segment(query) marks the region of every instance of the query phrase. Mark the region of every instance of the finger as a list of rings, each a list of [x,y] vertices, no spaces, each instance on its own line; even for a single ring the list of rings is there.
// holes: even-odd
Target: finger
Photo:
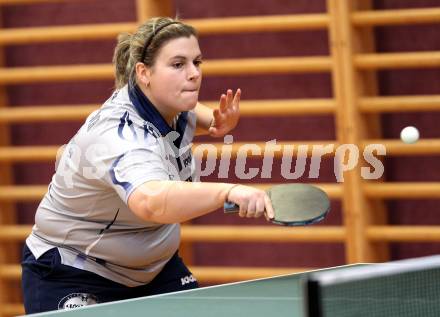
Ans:
[[[227,92],[226,98],[226,102],[227,108],[231,107],[232,106],[233,98],[233,93],[231,89],[228,89]]]
[[[266,214],[269,219],[274,219],[274,212],[270,198],[266,195],[264,196],[265,206]]]
[[[209,128],[208,131],[210,136],[216,137],[218,136],[220,132],[217,128],[218,124],[221,123],[222,117],[221,119],[221,115],[219,109],[214,109],[213,112],[213,116],[214,118],[213,123],[214,125]]]
[[[222,94],[220,98],[220,110],[221,112],[225,112],[228,106],[227,105],[227,96],[224,94]]]
[[[248,205],[246,216],[248,218],[253,218],[255,216],[256,210],[256,202],[255,200],[251,200]]]
[[[239,212],[239,216],[243,218],[244,217],[246,217],[248,206],[248,204],[246,203],[241,203],[240,206]]]
[[[208,130],[210,136],[215,137],[221,136],[219,131],[218,129],[214,127],[210,127]]]
[[[241,96],[241,90],[242,89],[238,88],[234,97],[233,102],[233,109],[234,111],[238,111],[239,109],[239,104]]]
[[[263,214],[264,216],[264,212],[256,212],[254,217],[256,218],[260,218]],[[266,220],[271,221],[269,219]]]
[[[257,203],[256,204],[256,212],[255,216],[256,218],[260,217],[264,214],[265,208],[265,203],[264,198],[262,199],[258,199]]]
[[[220,110],[218,109],[214,109],[213,113],[214,121],[214,126],[216,126],[221,123],[222,118],[221,115]]]

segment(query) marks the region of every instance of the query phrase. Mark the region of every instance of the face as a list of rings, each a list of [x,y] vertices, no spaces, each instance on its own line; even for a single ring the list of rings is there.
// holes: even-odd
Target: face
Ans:
[[[145,69],[145,81],[141,81],[140,86],[146,95],[158,109],[161,114],[170,122],[178,113],[193,109],[197,104],[202,75],[200,65],[202,61],[202,57],[198,41],[195,36],[183,37],[171,40],[164,45],[160,50],[153,66]]]

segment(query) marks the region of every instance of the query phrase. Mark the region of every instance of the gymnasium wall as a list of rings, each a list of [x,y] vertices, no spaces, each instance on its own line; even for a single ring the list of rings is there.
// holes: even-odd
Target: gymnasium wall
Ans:
[[[194,251],[194,265],[297,266],[333,266],[345,263],[343,244],[296,243],[289,245],[287,251],[284,244],[257,243],[235,244],[220,243],[212,244],[196,243]],[[327,31],[307,31],[236,35],[221,35],[201,36],[200,43],[205,59],[252,57],[329,55]],[[113,22],[130,22],[136,20],[134,1],[120,0],[92,0],[4,7],[2,13],[3,27],[20,27]],[[306,74],[206,77],[202,86],[201,100],[216,100],[228,88],[242,88],[244,99],[325,98],[333,96],[330,73],[310,73]],[[244,117],[233,134],[235,141],[306,140],[335,140],[334,116],[321,115],[268,118]],[[88,41],[82,42],[11,46],[6,48],[5,56],[7,67],[93,63],[108,63],[111,59],[115,41]],[[192,1],[175,0],[174,6],[178,16],[182,19],[239,16],[308,13],[326,12],[324,0],[269,1],[257,0]],[[9,102],[12,106],[100,103],[107,99],[114,87],[111,81],[72,82],[17,85],[7,87]],[[375,31],[378,52],[440,50],[440,30],[437,25],[379,27]],[[378,73],[380,95],[440,94],[440,74],[438,69],[420,70],[386,70]],[[385,159],[385,180],[390,181],[440,181],[440,157],[411,157],[394,157]],[[12,129],[13,145],[66,144],[79,127],[80,123],[63,123],[15,124]],[[387,201],[390,224],[440,224],[438,201],[433,200]],[[440,113],[414,113],[386,114],[381,117],[383,138],[397,138],[401,129],[408,125],[417,125],[423,137],[440,137],[439,125]],[[53,163],[16,164],[14,168],[16,184],[36,184],[49,183],[54,169]],[[431,243],[392,244],[392,259],[413,257],[440,252],[440,245]],[[375,1],[376,9],[384,9],[438,6],[438,1]],[[197,223],[216,223],[263,224],[264,220],[245,220],[224,216],[218,212],[193,221]],[[335,182],[332,159],[323,159],[319,180],[308,179],[308,171],[297,181],[308,182]],[[37,203],[20,203],[17,207],[21,223],[32,223]],[[340,202],[332,202],[332,212],[322,225],[341,224]],[[245,182],[274,182],[283,181],[280,171],[280,160],[275,160],[271,179],[256,178]],[[249,167],[261,167],[261,159],[249,160]],[[234,177],[232,164],[230,182],[241,181]],[[202,137],[197,142],[210,142],[210,138]],[[217,177],[211,176],[203,180],[215,181]]]

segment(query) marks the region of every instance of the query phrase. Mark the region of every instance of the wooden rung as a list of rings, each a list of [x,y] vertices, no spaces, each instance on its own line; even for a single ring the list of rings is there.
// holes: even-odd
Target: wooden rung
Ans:
[[[280,158],[288,147],[294,147],[293,155],[297,155],[298,146],[302,146],[307,147],[307,156],[312,155],[314,146],[324,146],[334,144],[332,153],[327,153],[323,156],[328,157],[334,154],[339,144],[333,141],[296,141],[278,142],[275,144],[260,142],[234,142],[232,145],[231,153],[234,158],[240,153],[245,153],[245,150],[249,150],[249,146],[255,147],[255,150],[259,149],[260,154],[253,155],[249,155],[248,158],[263,156],[266,150],[268,153],[273,152],[275,158]],[[375,139],[363,141],[360,148],[364,148],[368,145],[373,144],[383,144],[386,148],[387,156],[406,155],[427,155],[440,154],[440,139],[422,139],[413,144],[406,144],[399,140]],[[59,148],[58,146],[17,146],[13,147],[0,147],[0,162],[31,162],[54,161],[57,152]],[[215,147],[208,154],[210,158],[213,155],[218,158],[222,152],[222,148],[227,146],[223,143],[211,143]],[[195,151],[194,153],[196,157],[200,157],[202,153]],[[197,149],[200,144],[196,143],[193,149]],[[223,151],[229,151],[226,147]],[[203,149],[203,146],[198,149]]]
[[[332,66],[330,57],[324,56],[317,56],[315,57],[286,57],[264,58],[235,59],[213,60],[204,62],[203,71],[203,75],[240,75],[263,74],[285,74],[297,72],[325,72],[330,71]]]
[[[0,0],[0,5],[9,5],[28,4],[41,3],[60,2],[68,2],[65,0]]]
[[[252,100],[240,101],[240,116],[280,116],[299,115],[322,114],[333,114],[336,110],[336,105],[333,99],[316,98],[318,99],[280,99],[258,100]],[[218,101],[210,101],[208,102],[201,102],[213,108],[218,108]]]
[[[17,123],[39,122],[68,121],[75,121],[84,120],[88,115],[99,107],[99,105],[56,105],[54,106],[35,106],[13,107],[0,108],[0,122]]]
[[[365,70],[378,69],[390,69],[413,68],[440,67],[440,52],[436,51],[431,52],[419,52],[397,53],[366,54],[360,54],[354,57],[354,63],[357,68]]]
[[[255,155],[249,156],[249,158],[262,156],[265,150],[268,152],[273,151],[274,157],[278,158],[282,157],[284,151],[289,147],[294,147],[293,155],[295,156],[298,146],[302,146],[307,147],[308,156],[312,154],[314,146],[324,146],[330,144],[334,144],[333,151],[337,148],[338,144],[329,140],[330,141],[316,141],[312,142],[308,141],[301,141],[279,142],[275,144],[260,142],[234,142],[232,145],[232,156],[236,157],[239,152],[244,153],[247,148],[248,150],[250,145],[260,150],[260,155]],[[58,146],[14,146],[12,147],[0,147],[0,162],[30,162],[53,161],[59,148]],[[219,157],[225,144],[223,143],[210,143],[216,150],[209,153],[210,156],[216,154],[216,157]],[[200,157],[201,153],[195,150],[194,155]],[[195,144],[193,149],[196,150],[200,144]],[[333,153],[328,153],[323,156],[328,156]],[[226,147],[224,151],[229,151]]]
[[[41,200],[44,195],[46,194],[48,186],[46,185],[24,185],[6,186],[2,185],[4,186],[0,186],[0,201],[37,201]]]
[[[231,75],[272,74],[286,74],[296,72],[327,72],[331,70],[331,59],[327,56],[319,56],[315,57],[288,57],[266,58],[252,58],[213,60],[205,61],[202,67],[204,76]],[[114,70],[112,64],[91,64],[89,65],[72,65],[54,66],[22,67],[6,68],[0,69],[0,85],[6,85],[39,82],[44,82],[82,80],[112,80],[114,76]]]
[[[362,185],[364,192],[369,198],[384,199],[394,199],[398,198],[405,199],[428,198],[440,198],[440,182],[399,182],[393,183],[371,182],[367,182]],[[47,185],[20,185],[18,186],[0,186],[0,201],[39,201],[43,197],[47,190]],[[312,185],[318,186],[326,192],[331,199],[340,199],[342,195],[342,188],[340,184],[332,183],[316,183]],[[252,184],[252,186],[265,190],[272,186],[277,185],[276,183],[269,183],[267,184]]]
[[[7,280],[19,280],[21,277],[21,266],[19,265],[7,265],[1,264],[0,267],[0,279]]]
[[[232,226],[200,225],[195,226],[182,226],[182,239],[185,241],[196,242],[194,241],[213,242],[300,242],[342,242],[345,237],[345,228],[336,226],[308,227],[299,227],[294,230],[286,227],[264,226],[246,226],[245,228],[241,226]],[[245,234],[242,233],[245,229]]]
[[[420,140],[413,144],[406,144],[399,140],[378,139],[374,140],[367,140],[362,144],[363,148],[369,144],[383,144],[386,148],[387,156],[408,155],[431,155],[440,154],[440,139],[423,139],[423,134]]]
[[[54,82],[80,80],[111,80],[114,76],[114,70],[112,64],[91,64],[89,65],[74,65],[52,66],[24,67],[4,68],[0,70],[0,84],[4,85],[7,84],[16,84],[40,82]]]
[[[423,111],[440,111],[440,95],[420,95],[418,96],[403,96],[381,97],[364,97],[359,100],[359,107],[362,112],[367,113],[390,112],[399,112],[414,111],[418,112]]]
[[[219,18],[199,19],[184,20],[184,22],[194,26],[200,35],[211,34],[224,34],[233,33],[256,32],[268,32],[287,31],[300,30],[323,29],[328,26],[329,19],[327,14],[298,14],[296,15],[284,15],[262,16],[238,17]]]
[[[297,115],[320,114],[332,114],[335,110],[335,104],[333,99],[273,99],[269,100],[248,100],[240,102],[240,112],[241,116],[276,116]],[[0,122],[15,123],[38,122],[67,121],[75,121],[84,120],[88,115],[100,106],[99,105],[65,105],[43,106],[34,106],[12,107],[0,108]],[[203,101],[201,102],[215,109],[219,106],[218,101]]]
[[[40,201],[47,191],[47,185],[16,185],[14,186],[0,186],[0,201]],[[330,198],[335,199],[340,199],[342,194],[342,190],[341,185],[337,184],[327,183],[318,183],[320,184],[315,184],[323,190],[328,194]],[[252,184],[252,186],[265,190],[272,186],[277,184]]]
[[[334,145],[332,153],[327,153],[322,156],[327,157],[332,156],[338,145],[336,141],[328,140],[322,140],[320,141],[292,141],[276,142],[276,144],[269,143],[248,141],[249,142],[234,142],[231,146],[231,156],[235,158],[240,154],[244,154],[251,146],[257,151],[258,149],[261,154],[251,155],[249,151],[248,158],[256,157],[260,157],[264,155],[265,151],[268,153],[273,152],[275,158],[281,158],[284,152],[293,147],[293,156],[297,155],[298,146],[302,146],[307,149],[307,154],[309,158],[312,155],[313,149],[317,149],[321,146]],[[216,153],[218,158],[222,152],[229,152],[229,150],[224,143],[212,143],[216,150],[209,153],[209,158]],[[201,153],[197,149],[203,149],[203,147],[197,147],[201,144],[195,144],[193,149],[195,157],[200,157]],[[292,158],[293,163],[296,158]]]
[[[21,28],[16,28],[0,29],[0,45],[13,45],[50,42],[80,41],[110,39],[115,40],[118,34],[125,32],[133,32],[136,28],[136,23],[113,23],[109,24],[80,25],[68,26],[64,26]]]
[[[274,116],[297,115],[322,114],[332,114],[337,109],[334,100],[330,99],[316,98],[318,99],[287,99],[253,100],[241,101],[240,106],[240,111],[242,116]],[[100,106],[96,104],[92,105],[66,105],[44,106],[29,106],[4,108],[0,109],[0,122],[27,122],[72,121],[84,120],[90,113]],[[440,110],[440,95],[426,95],[424,96],[406,96],[384,97],[366,97],[359,100],[359,108],[365,113],[390,112],[415,111],[435,111]],[[203,103],[213,108],[218,107],[218,101],[203,101]]]
[[[32,227],[31,225],[0,225],[0,241],[24,241],[29,234],[31,233]]]
[[[267,32],[318,29],[327,28],[329,19],[327,14],[299,14],[297,15],[282,15],[200,19],[192,19],[182,21],[195,27],[201,35],[252,32]],[[103,24],[68,26],[11,29],[0,32],[0,44],[23,44],[48,41],[53,42],[57,41],[114,38],[121,32],[133,32],[136,27],[136,23],[114,23],[110,24]],[[439,23],[440,8],[424,8],[422,9],[379,10],[354,12],[351,19],[354,26],[392,25],[420,23]],[[25,4],[39,2],[62,2],[62,0],[0,0],[0,5],[11,4]]]
[[[60,146],[17,146],[13,147],[0,147],[0,162],[12,162],[10,161],[19,162],[35,162],[54,161],[58,150]]]
[[[199,241],[206,242],[226,242],[230,241],[237,242],[299,242],[342,242],[345,236],[345,228],[336,226],[299,227],[294,230],[286,227],[268,226],[246,226],[246,234],[243,234],[243,226],[189,225],[182,225],[182,242],[192,242]],[[31,226],[27,225],[2,225],[0,228],[0,241],[22,241],[28,236],[31,231]]]
[[[368,239],[373,241],[406,242],[440,242],[440,226],[395,226],[376,226],[370,227],[366,230]]]
[[[433,8],[407,9],[389,10],[360,11],[352,13],[351,20],[354,26],[367,26],[390,25],[403,25],[423,23],[440,23],[440,8],[435,7]]]
[[[24,306],[21,304],[2,304],[0,307],[0,316],[4,317],[9,316],[13,316],[24,315],[25,313]]]
[[[242,116],[263,116],[270,115],[275,116],[311,114],[329,114],[334,113],[336,105],[333,99],[315,98],[317,99],[281,99],[259,100],[248,100],[240,102],[240,111]],[[37,121],[82,120],[99,107],[96,103],[95,105],[66,105],[44,106],[31,106],[4,108],[0,110],[0,122],[35,122]],[[366,113],[389,112],[416,111],[440,111],[440,95],[423,95],[421,96],[404,96],[382,97],[364,97],[359,100],[359,107],[362,112]],[[203,101],[201,102],[211,107],[218,107],[218,101]]]
[[[182,21],[195,27],[200,35],[213,34],[225,34],[251,32],[269,32],[320,29],[326,28],[328,24],[328,16],[325,14],[306,14],[302,15],[282,15],[251,17],[218,18],[206,19],[195,19]],[[97,40],[106,39],[115,39],[117,35],[123,32],[134,32],[137,27],[137,23],[108,23],[104,24],[71,25],[47,27],[17,28],[0,29],[0,45],[13,45],[48,42]]]
[[[364,183],[363,186],[364,193],[370,198],[393,199],[397,198],[402,199],[430,198],[440,198],[440,182],[411,182],[387,183],[377,182],[375,183]]]

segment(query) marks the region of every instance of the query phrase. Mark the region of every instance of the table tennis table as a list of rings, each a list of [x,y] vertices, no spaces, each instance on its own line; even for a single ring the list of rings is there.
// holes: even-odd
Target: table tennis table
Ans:
[[[124,316],[165,316],[169,317],[178,316],[205,317],[209,316],[228,317],[236,316],[261,317],[265,316],[290,317],[303,317],[303,290],[302,281],[304,276],[310,272],[305,272],[274,277],[207,287],[186,291],[100,304],[63,311],[57,311],[32,315],[39,316],[80,317],[85,316],[101,317]],[[348,266],[342,266],[330,269],[335,270]]]
[[[202,288],[186,291],[101,304],[61,311],[57,311],[33,315],[38,316],[82,317],[87,316],[101,317],[124,316],[152,316],[231,317],[235,316],[254,317],[354,317],[374,316],[395,317],[411,317],[415,316],[440,317],[440,254],[429,257],[410,259],[378,264],[366,264],[348,265],[325,269]]]

